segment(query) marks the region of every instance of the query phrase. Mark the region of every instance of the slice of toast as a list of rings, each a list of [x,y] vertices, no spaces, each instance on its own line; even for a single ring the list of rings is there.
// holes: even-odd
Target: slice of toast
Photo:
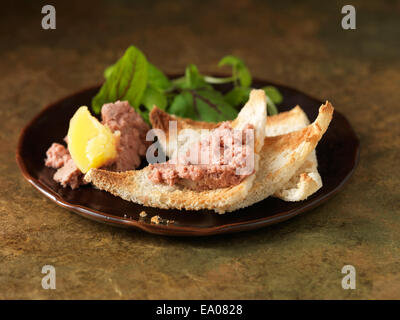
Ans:
[[[97,169],[91,169],[85,176],[85,180],[91,183],[100,189],[105,190],[124,199],[149,206],[168,209],[171,208],[194,210],[209,209],[221,213],[225,212],[227,207],[235,207],[245,200],[256,176],[255,174],[248,176],[239,184],[231,187],[212,190],[200,191],[191,190],[184,187],[175,185],[171,186],[164,184],[158,184],[154,183],[148,178],[150,171],[149,167],[143,168],[145,169],[128,171],[119,173]],[[266,108],[266,98],[263,90],[252,90],[250,94],[249,100],[239,113],[236,119],[231,124],[233,129],[243,129],[249,124],[254,127],[255,140],[254,141],[254,159],[255,169],[257,172],[259,159],[265,136]]]
[[[232,211],[249,206],[266,198],[272,195],[278,190],[282,189],[305,162],[315,148],[327,129],[332,118],[334,107],[328,102],[327,102],[319,108],[319,113],[317,119],[311,124],[300,130],[281,135],[265,138],[260,160],[258,171],[256,173],[256,178],[245,200],[237,204],[228,207],[226,211]]]
[[[300,201],[306,199],[322,187],[322,180],[317,168],[318,165],[315,148],[310,154],[304,163],[297,171],[289,181],[284,185],[282,189],[276,191],[273,196],[277,197],[285,201]],[[274,116],[269,117],[267,121],[266,132],[266,136],[275,136],[297,131],[309,125],[309,120],[307,116],[300,106],[296,106],[296,107],[287,112],[284,112]]]
[[[221,123],[212,123],[192,120],[171,115],[155,107],[150,114],[150,121],[153,128],[160,129],[165,132],[165,136],[159,137],[159,141],[164,151],[168,157],[172,158],[176,156],[177,150],[185,150],[185,145],[191,143],[186,140],[179,140],[175,138],[183,129],[191,129],[200,132],[201,129],[212,129],[217,127]],[[286,201],[300,201],[305,199],[322,187],[322,180],[318,172],[317,166],[318,166],[315,150],[314,149],[304,163],[282,189],[275,191],[274,196]],[[266,126],[266,136],[275,136],[284,134],[302,129],[310,123],[307,116],[299,105],[289,111],[280,113],[279,114],[267,117]],[[176,133],[170,130],[169,125],[170,121],[176,121],[177,125]],[[174,141],[178,143],[168,143]]]

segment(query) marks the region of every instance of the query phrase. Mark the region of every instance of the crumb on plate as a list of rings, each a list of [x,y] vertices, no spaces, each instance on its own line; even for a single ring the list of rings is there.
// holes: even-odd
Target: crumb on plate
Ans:
[[[144,211],[140,212],[139,216],[140,214],[140,217],[146,217],[147,215],[148,214]]]
[[[160,216],[156,215],[151,218],[151,223],[155,224],[159,224],[162,220]]]

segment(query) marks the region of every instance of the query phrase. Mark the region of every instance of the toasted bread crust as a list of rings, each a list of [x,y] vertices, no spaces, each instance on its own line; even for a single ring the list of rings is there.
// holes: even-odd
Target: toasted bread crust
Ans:
[[[245,198],[251,186],[249,180],[233,187],[221,189],[203,191],[199,192],[185,188],[173,187],[163,184],[154,184],[147,178],[150,172],[148,167],[141,170],[122,172],[121,173],[108,171],[99,169],[91,169],[85,176],[85,180],[92,183],[100,189],[107,191],[128,201],[130,201],[148,206],[166,209],[174,208],[178,209],[195,210],[205,209],[212,210],[222,213],[226,211],[224,208],[229,205]],[[254,174],[250,179],[254,181]]]
[[[177,126],[178,132],[183,129],[187,128],[196,130],[207,129],[211,130],[219,126],[222,123],[214,123],[194,120],[187,118],[183,118],[173,115],[169,114],[155,106],[150,113],[150,121],[153,129],[160,129],[164,131],[168,137],[169,129],[169,121],[177,121]],[[296,131],[292,128],[297,128],[299,123],[301,124],[305,122],[309,122],[307,117],[301,107],[297,105],[289,111],[283,112],[276,115],[268,116],[266,122],[266,128],[270,127],[281,126],[284,124],[289,124],[292,131]]]
[[[187,128],[196,129],[213,129],[219,126],[221,123],[215,123],[200,121],[193,120],[188,118],[181,118],[167,113],[161,110],[155,106],[152,110],[149,115],[151,124],[153,128],[160,129],[167,133],[169,130],[169,121],[177,121],[178,132],[183,129]]]

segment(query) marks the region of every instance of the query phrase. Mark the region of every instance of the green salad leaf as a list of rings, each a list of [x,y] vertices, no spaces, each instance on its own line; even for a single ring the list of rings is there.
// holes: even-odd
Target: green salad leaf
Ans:
[[[206,88],[210,88],[212,87],[208,84],[206,82],[196,66],[192,64],[190,64],[186,67],[185,71],[185,75],[183,79],[183,81],[177,83],[178,87],[181,89],[193,89]]]
[[[237,117],[238,111],[230,104],[226,102],[223,95],[219,92],[215,90],[211,89],[203,89],[192,92],[194,103],[196,103],[199,111],[200,116],[200,120],[211,122],[217,122],[227,120],[231,120]]]
[[[148,76],[148,68],[147,59],[141,51],[133,46],[130,46],[122,57],[112,68],[105,72],[107,76],[105,82],[96,96],[92,99],[92,107],[95,113],[99,113],[103,104],[110,102],[114,102],[118,100],[127,100],[136,109],[138,109],[140,105],[142,97],[146,87]]]
[[[228,65],[232,66],[232,74],[234,78],[239,80],[242,87],[248,87],[251,85],[252,79],[251,75],[247,67],[241,59],[237,57],[230,55],[229,55],[222,58],[219,63],[218,66],[223,66]]]
[[[153,87],[153,88],[158,90],[161,92],[170,88],[171,88],[171,83],[169,79],[165,76],[163,72],[152,64],[148,62],[148,85]]]
[[[167,106],[168,102],[166,96],[163,92],[156,89],[152,86],[148,86],[145,90],[144,95],[143,93],[142,101],[141,103],[146,107],[148,111],[151,111],[152,109],[155,105],[159,108],[163,110],[165,110]]]
[[[283,100],[283,98],[281,94],[276,87],[271,86],[267,86],[263,88],[263,89],[268,97],[272,100],[274,104],[280,104]]]
[[[169,113],[182,117],[190,118],[203,121],[212,122],[216,122],[234,119],[237,115],[238,111],[228,103],[225,100],[223,95],[219,92],[212,89],[203,88],[205,89],[193,90],[187,90],[182,92],[176,96],[168,110]]]
[[[229,103],[234,106],[237,106],[244,105],[248,99],[250,94],[251,88],[247,87],[234,87],[232,90],[225,94],[225,100]]]
[[[145,121],[149,122],[149,113],[154,106],[178,116],[202,121],[215,122],[234,119],[237,115],[240,109],[247,102],[251,90],[252,78],[248,68],[240,58],[230,55],[223,57],[217,66],[230,66],[232,70],[231,76],[225,77],[217,77],[206,75],[202,75],[195,65],[190,64],[186,67],[184,76],[172,80],[168,79],[162,71],[148,61],[143,53],[134,46],[130,46],[119,60],[104,71],[105,82],[98,93],[92,100],[92,108],[95,113],[99,113],[103,104],[120,100],[127,100],[143,118]],[[267,110],[270,115],[278,113],[276,105],[281,103],[283,98],[278,89],[272,86],[267,86],[263,88],[267,96]],[[212,87],[219,84],[232,84],[233,88],[224,95]]]
[[[183,91],[175,96],[173,99],[171,104],[168,110],[167,109],[168,113],[177,115],[177,116],[186,118],[197,119],[196,114],[193,103],[192,95],[187,91]]]
[[[117,64],[114,64],[110,66],[105,69],[104,73],[104,77],[105,79],[109,78],[114,69],[116,65]]]

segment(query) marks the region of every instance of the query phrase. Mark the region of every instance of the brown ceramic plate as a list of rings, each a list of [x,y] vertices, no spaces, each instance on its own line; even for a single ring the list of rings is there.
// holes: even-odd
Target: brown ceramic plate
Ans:
[[[190,211],[168,210],[146,207],[120,199],[104,191],[97,190],[89,185],[75,190],[62,187],[52,180],[55,170],[44,166],[45,152],[52,142],[62,142],[68,128],[69,120],[80,105],[89,105],[93,96],[97,93],[99,85],[71,95],[48,106],[42,111],[23,129],[19,141],[17,153],[17,161],[24,176],[34,187],[57,204],[90,219],[118,226],[141,229],[151,233],[179,236],[201,236],[254,229],[286,220],[311,209],[325,202],[341,189],[352,174],[357,164],[359,155],[359,141],[347,119],[336,110],[328,130],[318,145],[317,150],[319,169],[323,182],[323,187],[306,201],[296,202],[287,202],[270,197],[250,207],[221,215],[208,211]],[[279,106],[279,111],[286,111],[298,104],[302,107],[312,122],[317,115],[320,101],[298,91],[281,85],[273,84],[280,89],[284,97],[283,103]],[[173,219],[173,223],[151,224],[149,218],[157,214],[165,221]],[[266,81],[254,80],[254,88],[271,84]],[[138,214],[144,210],[148,216],[143,219]],[[229,89],[226,85],[217,88],[223,92]]]

